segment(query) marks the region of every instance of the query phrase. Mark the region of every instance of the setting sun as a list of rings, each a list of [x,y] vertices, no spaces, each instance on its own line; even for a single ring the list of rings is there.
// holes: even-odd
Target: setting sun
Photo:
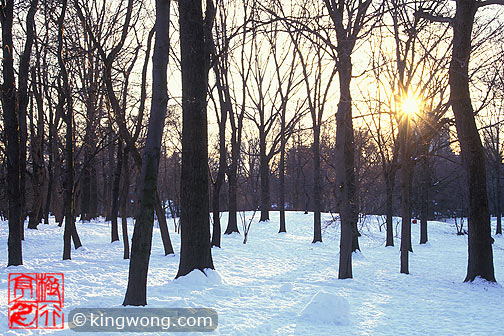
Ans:
[[[402,100],[401,107],[402,112],[407,114],[411,116],[416,116],[419,112],[420,107],[420,103],[419,100],[412,94],[410,93]]]

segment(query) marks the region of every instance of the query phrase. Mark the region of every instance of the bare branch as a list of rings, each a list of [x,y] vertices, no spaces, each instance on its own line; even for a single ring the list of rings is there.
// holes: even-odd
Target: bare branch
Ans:
[[[486,0],[488,1],[483,1],[477,2],[477,7],[480,8],[485,6],[494,5],[504,5],[504,0]]]
[[[451,25],[453,21],[453,18],[449,17],[434,15],[428,13],[421,9],[419,9],[419,10],[415,12],[415,18],[422,18],[428,20],[432,22],[448,23]]]

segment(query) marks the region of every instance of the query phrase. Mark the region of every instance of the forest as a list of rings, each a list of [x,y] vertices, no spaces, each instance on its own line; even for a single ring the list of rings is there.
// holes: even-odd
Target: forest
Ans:
[[[457,282],[484,282],[498,298],[504,295],[496,281],[496,269],[502,268],[502,174],[504,115],[504,0],[324,0],[309,2],[294,0],[243,1],[227,0],[94,0],[2,0],[0,10],[2,36],[0,152],[0,240],[5,243],[1,257],[7,267],[3,273],[43,269],[26,266],[41,259],[65,260],[64,269],[79,270],[74,262],[89,252],[98,241],[112,245],[122,278],[115,297],[124,297],[123,306],[146,306],[153,267],[160,265],[155,253],[178,258],[169,281],[193,277],[198,270],[211,282],[211,270],[224,272],[233,255],[241,255],[251,243],[271,245],[273,250],[291,235],[302,233],[306,250],[334,247],[327,262],[334,266],[334,280],[359,278],[353,273],[376,248],[393,247],[391,273],[408,274],[423,251],[437,242],[440,249],[452,245],[439,239],[459,239]],[[37,239],[59,249],[50,258],[36,252]],[[293,330],[267,329],[241,330],[255,334],[289,333]],[[279,249],[286,263],[292,255]],[[237,330],[223,328],[223,333],[240,334]],[[254,266],[251,260],[236,271]],[[439,255],[430,250],[433,262]],[[389,334],[377,328],[375,334]]]

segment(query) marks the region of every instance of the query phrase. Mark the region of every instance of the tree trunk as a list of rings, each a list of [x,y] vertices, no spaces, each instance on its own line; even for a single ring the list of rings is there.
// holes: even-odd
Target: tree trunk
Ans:
[[[352,249],[356,233],[356,222],[354,226],[356,209],[355,194],[354,141],[352,114],[352,100],[350,91],[350,87],[352,72],[352,67],[349,49],[346,49],[340,46],[341,50],[337,51],[340,58],[338,62],[340,89],[340,98],[336,118],[337,124],[336,141],[338,161],[338,173],[340,180],[339,186],[341,204],[340,209],[341,229],[340,246],[339,269],[339,279],[352,278]]]
[[[496,164],[496,190],[497,188],[496,196],[497,200],[496,213],[497,218],[496,233],[502,235],[502,206],[501,204],[502,200],[501,179],[501,163],[502,165],[500,154],[498,150],[497,152],[499,153],[498,160]],[[498,143],[497,146],[499,146]]]
[[[63,260],[71,259],[71,239],[73,239],[75,249],[79,248],[81,245],[75,226],[74,211],[74,183],[73,142],[73,111],[72,96],[69,81],[69,77],[65,63],[63,59],[63,31],[64,19],[67,8],[67,1],[63,0],[61,13],[58,19],[58,61],[60,68],[63,84],[62,89],[66,104],[65,122],[66,122],[65,148],[66,152],[66,173],[64,191],[65,189],[64,202],[65,223],[64,234],[64,243]]]
[[[127,223],[128,213],[127,215],[128,208],[129,198],[129,186],[130,182],[129,179],[129,156],[127,146],[124,150],[122,161],[122,180],[123,182],[121,195],[120,200],[120,205],[121,221],[123,241],[123,259],[129,259],[129,244]],[[117,225],[116,228],[117,231]]]
[[[420,244],[426,244],[428,240],[428,236],[427,223],[429,215],[429,191],[431,183],[430,174],[429,159],[428,154],[429,151],[428,144],[423,144],[420,146],[423,146],[420,161],[420,172],[421,176],[420,187]]]
[[[13,50],[12,34],[13,14],[14,0],[9,0],[0,9],[0,19],[2,27],[3,67],[2,101],[5,135],[6,140],[7,168],[7,192],[9,204],[8,223],[9,227],[8,246],[8,266],[14,265],[15,266],[23,264],[22,260],[21,225],[21,208],[19,162],[20,153],[19,148],[19,126],[17,116],[17,109],[15,79],[13,63]]]
[[[33,202],[30,214],[28,228],[35,229],[41,221],[43,216],[43,190],[45,175],[43,156],[44,115],[43,102],[41,91],[38,88],[36,84],[35,68],[31,70],[33,91],[37,107],[37,121],[36,134],[34,128],[33,109],[31,109],[30,118],[31,116],[31,130],[32,137],[31,137],[33,168],[32,184],[33,188]]]
[[[411,248],[411,218],[410,195],[410,165],[411,167],[409,148],[409,117],[405,112],[401,117],[400,135],[399,135],[401,143],[400,145],[401,167],[401,214],[402,218],[401,233],[400,258],[401,264],[400,269],[400,273],[409,274],[409,259],[408,255]]]
[[[231,138],[231,163],[229,168],[228,177],[228,190],[229,214],[227,227],[224,234],[230,234],[234,232],[239,232],[237,222],[237,199],[238,183],[237,179],[240,150],[240,143],[238,142],[237,129],[232,132]]]
[[[179,269],[176,277],[184,276],[196,269],[202,271],[207,268],[214,269],[211,252],[209,214],[208,165],[208,151],[206,97],[208,81],[209,58],[204,41],[205,29],[202,14],[202,7],[201,0],[179,1],[180,44],[181,49],[182,95],[183,120],[182,141],[181,198],[181,215],[180,219],[181,233],[181,248]],[[210,9],[208,5],[212,3],[210,0],[207,4],[207,12]],[[208,16],[206,20],[212,20]]]
[[[321,223],[321,205],[322,201],[321,180],[320,153],[320,125],[315,125],[313,130],[314,134],[314,141],[312,146],[314,165],[314,182],[313,186],[314,204],[314,237],[312,243],[318,242],[322,242]]]
[[[501,178],[501,171],[502,159],[499,139],[500,139],[499,133],[500,129],[497,127],[497,132],[496,139],[497,137],[496,146],[496,163],[495,161],[496,167],[496,204],[497,202],[496,209],[496,215],[497,219],[496,228],[496,235],[498,234],[502,235],[502,204],[501,206],[502,201]]]
[[[265,221],[269,221],[269,212],[271,204],[270,200],[269,183],[269,173],[270,175],[269,166],[269,161],[266,152],[266,142],[265,135],[264,131],[260,131],[260,151],[259,155],[260,159],[260,167],[261,195],[261,211],[260,222]]]
[[[455,117],[456,126],[463,161],[466,171],[468,190],[468,266],[465,281],[472,281],[478,276],[492,282],[496,282],[494,273],[492,243],[487,193],[484,151],[475,121],[473,108],[471,102],[469,86],[468,67],[470,57],[472,29],[478,1],[464,1],[458,0],[453,25],[454,31],[452,57],[449,69],[450,101]]]
[[[91,195],[89,209],[89,217],[90,219],[94,219],[98,217],[98,203],[99,199],[98,195],[97,174],[98,173],[95,165],[96,161],[94,159],[90,161],[91,169],[91,175],[90,184],[91,182],[90,193]]]
[[[225,74],[221,72],[217,63],[215,63],[213,67],[216,79],[220,106],[220,119],[217,115],[219,130],[219,166],[216,179],[213,183],[213,202],[212,206],[213,218],[213,228],[211,245],[214,246],[220,247],[221,241],[220,207],[220,194],[225,178],[227,167],[226,126],[228,113],[232,113],[231,106],[230,96],[229,92],[224,92],[229,88],[225,88],[223,83]]]
[[[112,210],[113,194],[112,190],[114,185],[115,177],[115,172],[113,172],[114,164],[115,160],[114,159],[114,147],[112,142],[112,138],[111,125],[108,125],[110,133],[110,144],[108,150],[108,164],[109,162],[107,169],[105,163],[103,163],[103,176],[105,181],[104,184],[104,197],[105,203],[104,207],[105,207],[104,213],[106,221],[111,221],[112,217]]]
[[[120,182],[121,178],[123,157],[123,146],[120,138],[118,142],[117,159],[117,164],[114,176],[114,179],[112,191],[112,196],[111,215],[110,213],[111,221],[111,242],[117,241],[119,240],[118,231],[118,221],[119,199]]]
[[[162,207],[158,191],[156,194],[156,201],[155,208],[156,214],[158,221],[159,226],[165,254],[166,255],[174,254],[174,252],[171,241],[169,233],[168,228],[165,212]]]
[[[52,107],[49,107],[49,113],[48,126],[49,130],[48,141],[48,180],[46,200],[44,211],[44,223],[49,225],[49,213],[51,208],[53,189],[54,179],[53,164],[54,158],[54,130],[53,115],[53,111]]]
[[[212,213],[213,219],[213,228],[211,242],[211,247],[215,246],[220,247],[221,241],[221,235],[220,212],[220,193],[222,182],[219,182],[219,177],[217,177],[217,181],[213,185]]]
[[[393,225],[393,195],[395,175],[390,172],[385,172],[386,196],[386,246],[394,246]],[[387,167],[386,169],[390,170],[391,167]]]
[[[155,29],[156,33],[153,59],[152,92],[151,111],[145,148],[143,155],[140,179],[140,184],[137,190],[139,194],[136,220],[132,240],[131,257],[129,271],[128,285],[123,305],[147,305],[146,295],[147,277],[152,241],[152,235],[156,202],[157,182],[161,143],[168,102],[167,85],[167,69],[169,53],[170,0],[156,0],[156,18]],[[208,197],[207,199],[207,212],[208,210]],[[208,188],[207,183],[203,184]]]
[[[81,221],[90,221],[89,211],[90,207],[91,189],[91,170],[89,164],[88,165],[89,159],[89,151],[88,147],[89,145],[85,140],[83,145],[85,146],[84,153],[84,165],[82,175],[82,179],[80,184],[81,186],[81,207],[80,211],[81,215]]]
[[[280,151],[279,174],[279,181],[280,193],[279,198],[280,222],[279,233],[286,232],[285,209],[285,154],[286,150],[285,127],[285,111],[282,111],[282,125],[281,134]]]
[[[31,53],[34,40],[34,17],[38,7],[38,0],[32,0],[29,9],[26,20],[27,29],[26,34],[26,40],[23,52],[20,56],[19,71],[18,82],[19,80],[19,89],[18,93],[19,105],[18,116],[19,120],[20,162],[20,186],[21,208],[21,235],[24,240],[24,221],[26,217],[26,170],[27,162],[26,158],[27,150],[27,110],[29,101],[28,88],[28,83]]]

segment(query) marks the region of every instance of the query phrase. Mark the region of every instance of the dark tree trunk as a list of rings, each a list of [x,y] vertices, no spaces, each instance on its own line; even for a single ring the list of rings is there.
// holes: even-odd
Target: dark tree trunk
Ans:
[[[497,188],[496,195],[497,201],[496,212],[497,219],[496,230],[496,234],[498,234],[502,235],[502,206],[501,204],[502,200],[501,179],[501,159],[499,151],[497,151],[499,154],[498,160],[496,164],[496,190]],[[497,145],[499,146],[498,142]]]
[[[473,108],[471,102],[469,86],[468,70],[471,48],[471,38],[474,19],[477,8],[478,1],[458,0],[456,4],[456,12],[453,22],[454,31],[452,57],[449,69],[450,101],[455,117],[456,126],[463,161],[466,171],[468,190],[468,263],[466,281],[472,281],[478,276],[492,282],[496,282],[494,273],[490,217],[488,205],[485,164],[484,151],[475,121]]]
[[[123,147],[122,142],[119,138],[118,144],[117,157],[117,162],[112,190],[112,197],[111,212],[110,216],[111,220],[111,242],[117,241],[119,240],[118,229],[118,217],[119,203],[120,183],[122,171],[123,155]]]
[[[13,63],[13,50],[12,34],[13,14],[14,0],[6,1],[5,6],[0,7],[0,19],[2,27],[3,67],[2,68],[3,74],[2,97],[2,101],[4,124],[6,143],[7,165],[7,192],[9,204],[8,222],[9,226],[8,247],[8,266],[15,265],[13,266],[22,265],[21,215],[20,178],[19,170],[20,166],[19,159],[20,155],[19,144],[19,124],[17,116],[17,109],[15,79]]]
[[[322,242],[321,223],[321,205],[322,201],[321,180],[320,153],[320,125],[314,125],[313,133],[314,141],[312,146],[314,166],[313,178],[314,178],[313,190],[314,200],[314,235],[312,243],[318,242]]]
[[[89,211],[90,207],[91,189],[91,171],[90,167],[87,163],[89,159],[88,149],[85,149],[84,160],[84,165],[82,174],[81,187],[81,207],[80,211],[81,215],[81,221],[90,221]],[[89,145],[84,142],[84,146],[86,147]]]
[[[96,94],[95,71],[95,60],[91,52],[87,54],[88,61],[91,66],[85,68],[84,72],[85,90],[86,97],[85,101],[86,111],[86,127],[83,144],[84,150],[84,164],[81,183],[81,220],[88,221],[95,217],[97,215],[91,211],[93,201],[96,202],[96,198],[93,197],[92,192],[92,184],[95,179],[94,173],[94,159],[93,159],[95,143],[94,124],[96,117]]]
[[[116,171],[113,171],[115,159],[114,161],[114,147],[112,143],[112,136],[111,127],[109,123],[110,139],[110,143],[108,151],[108,165],[107,169],[105,163],[103,163],[103,170],[104,168],[103,174],[105,182],[104,185],[105,215],[105,221],[111,221],[112,217],[112,210],[113,194],[112,190],[114,187],[115,175]]]
[[[422,149],[423,153],[420,159],[420,173],[421,177],[420,186],[420,244],[426,244],[428,240],[428,234],[427,223],[429,215],[429,194],[431,182],[428,152],[429,151],[428,144],[422,144],[423,148]]]
[[[228,224],[224,233],[225,234],[230,234],[234,232],[240,232],[238,229],[238,167],[240,164],[240,154],[241,140],[244,112],[235,117],[234,113],[229,113],[229,119],[231,126],[231,164],[229,165],[228,176],[228,195],[229,211]]]
[[[63,260],[71,259],[71,239],[73,240],[75,249],[79,248],[81,245],[75,226],[74,211],[74,183],[73,142],[73,111],[72,96],[69,81],[69,77],[63,56],[63,32],[64,18],[66,14],[67,6],[67,1],[63,0],[61,13],[58,19],[58,61],[60,68],[63,85],[62,89],[66,104],[65,122],[66,124],[65,147],[66,153],[66,174],[64,188],[65,192],[64,197],[64,209],[65,219]]]
[[[26,217],[26,169],[27,163],[26,159],[27,147],[27,110],[29,101],[28,90],[28,82],[30,62],[31,53],[34,40],[34,20],[35,14],[38,8],[38,0],[31,0],[30,7],[27,16],[27,25],[26,40],[23,52],[20,56],[19,73],[18,79],[19,83],[19,92],[18,90],[19,103],[18,118],[19,118],[20,164],[20,186],[21,208],[21,234],[23,240],[24,238],[24,221]]]
[[[401,143],[400,146],[401,172],[401,210],[402,222],[401,229],[400,262],[401,260],[400,273],[409,274],[409,259],[408,255],[411,249],[411,217],[410,194],[410,186],[411,166],[409,148],[409,117],[405,112],[401,117],[400,135],[399,135]]]
[[[166,255],[174,254],[174,252],[169,233],[168,228],[165,212],[161,204],[161,203],[158,191],[156,194],[156,201],[155,208],[156,214],[158,221],[159,226],[165,254]]]
[[[496,140],[495,147],[496,145],[495,154],[495,158],[496,182],[496,215],[497,219],[496,228],[496,235],[502,235],[502,204],[501,206],[502,201],[501,178],[501,170],[502,160],[500,144],[500,140],[499,128],[497,128]]]
[[[286,110],[287,98],[282,97],[281,119],[280,150],[279,175],[279,181],[280,193],[279,198],[280,206],[279,204],[280,218],[280,222],[279,233],[286,232],[285,207],[285,166],[286,144],[287,140],[286,131]]]
[[[340,191],[340,198],[341,202],[340,209],[341,228],[340,247],[339,272],[339,279],[352,278],[352,251],[355,241],[357,233],[355,220],[356,220],[355,182],[354,153],[354,140],[352,114],[352,100],[350,91],[350,87],[352,72],[352,65],[350,55],[351,48],[341,46],[337,54],[341,56],[338,62],[340,89],[340,97],[336,119],[337,123],[336,142],[337,147],[338,165],[338,173],[340,180],[338,187]]]
[[[208,80],[209,56],[205,46],[205,27],[202,15],[202,7],[201,0],[188,0],[179,2],[179,12],[181,55],[182,91],[183,124],[182,137],[181,202],[181,215],[180,219],[181,233],[181,248],[179,269],[176,277],[184,276],[196,269],[202,271],[207,268],[214,269],[211,252],[209,214],[208,165],[208,152],[206,98]],[[207,1],[207,10],[212,2]],[[207,17],[207,21],[213,18]]]
[[[271,204],[270,199],[270,193],[269,188],[270,184],[269,177],[270,172],[269,165],[269,161],[266,152],[266,135],[263,129],[260,133],[260,150],[259,154],[260,162],[259,171],[260,169],[261,203],[261,212],[260,221],[269,221],[269,212]]]
[[[280,194],[279,200],[280,222],[279,233],[286,232],[285,209],[285,153],[286,149],[285,126],[285,111],[282,111],[281,130],[280,152],[279,173],[279,180]]]
[[[213,185],[212,213],[213,219],[213,228],[211,242],[211,246],[220,247],[221,243],[221,235],[220,212],[220,193],[222,182],[216,181]],[[218,179],[220,177],[217,177],[217,181]]]
[[[156,202],[157,182],[161,143],[168,102],[167,85],[167,69],[169,53],[170,0],[156,0],[156,21],[155,26],[156,34],[153,58],[152,96],[151,111],[145,149],[143,155],[140,181],[136,221],[132,239],[131,257],[129,271],[128,285],[123,305],[131,305],[138,306],[147,304],[146,293],[147,277],[152,241],[152,235]],[[208,197],[207,199],[207,212],[208,210]],[[204,90],[206,91],[206,84]]]
[[[227,227],[224,233],[226,234],[230,234],[234,232],[239,232],[238,228],[237,215],[237,202],[238,182],[237,178],[240,153],[240,146],[241,140],[238,140],[238,136],[237,133],[241,131],[238,129],[233,129],[231,137],[231,163],[229,168],[228,177],[228,190],[229,214]],[[234,123],[234,116],[230,115],[230,120]]]
[[[223,83],[226,79],[224,76],[226,76],[225,72],[220,70],[219,64],[215,63],[213,67],[216,79],[218,93],[220,106],[220,118],[218,114],[217,116],[219,128],[219,166],[216,179],[213,182],[213,197],[212,201],[213,223],[213,228],[211,245],[214,246],[220,247],[221,243],[220,205],[220,194],[224,182],[227,169],[227,158],[226,135],[226,125],[228,113],[232,113],[230,97],[229,90]]]
[[[38,225],[41,221],[43,216],[43,188],[45,180],[45,174],[43,156],[44,115],[43,102],[41,91],[38,88],[36,83],[35,68],[32,68],[32,85],[37,107],[37,122],[36,133],[34,127],[33,109],[31,109],[30,117],[31,119],[31,144],[32,150],[33,172],[32,176],[33,196],[32,208],[30,212],[28,228],[32,229],[36,229]]]
[[[386,195],[386,246],[394,246],[393,225],[393,192],[394,188],[395,172],[393,173],[389,171],[385,173]],[[387,167],[386,170],[391,170],[391,167]]]
[[[53,111],[52,107],[49,107],[49,113],[48,126],[49,130],[47,151],[48,149],[48,180],[46,200],[44,211],[44,223],[49,225],[49,214],[51,207],[53,190],[54,180],[54,174],[53,170],[54,166],[54,134]]]
[[[129,153],[127,147],[124,150],[122,161],[122,179],[123,183],[122,188],[120,200],[121,223],[123,240],[123,259],[129,259],[129,244],[127,224],[128,213],[129,193],[129,186],[130,182],[129,177]]]
[[[90,190],[91,197],[90,200],[89,215],[90,219],[94,219],[98,217],[98,203],[99,199],[98,195],[97,174],[98,173],[95,165],[97,161],[93,160],[92,159],[90,163],[91,167],[91,177],[90,181],[91,185]]]

